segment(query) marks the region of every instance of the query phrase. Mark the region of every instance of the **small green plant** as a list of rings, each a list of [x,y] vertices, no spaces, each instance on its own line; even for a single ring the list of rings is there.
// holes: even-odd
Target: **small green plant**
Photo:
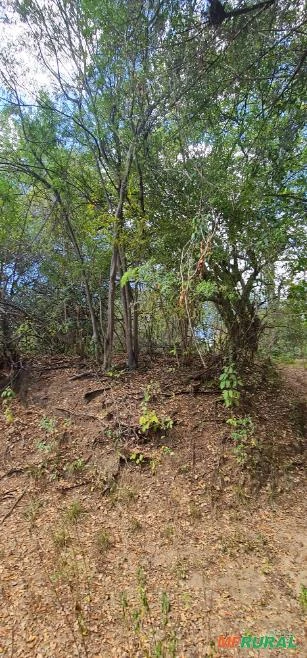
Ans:
[[[186,463],[185,464],[181,464],[178,469],[178,473],[181,474],[187,474],[190,470],[191,467],[190,464]]]
[[[219,382],[220,388],[222,392],[222,398],[227,409],[239,404],[240,400],[240,393],[239,389],[243,384],[239,378],[236,371],[235,365],[232,362],[229,366],[225,366],[222,373],[219,378]]]
[[[151,472],[153,476],[156,475],[157,471],[157,466],[158,468],[159,462],[160,460],[157,458],[152,458],[149,463]]]
[[[54,432],[56,428],[56,419],[52,418],[49,418],[45,416],[45,417],[42,418],[39,424],[39,426],[43,429],[48,433],[50,433],[50,434]]]
[[[172,629],[170,621],[171,603],[168,595],[165,591],[161,593],[160,606],[160,620],[154,623],[151,612],[147,591],[146,577],[142,568],[139,568],[137,574],[137,583],[138,603],[136,608],[132,608],[125,592],[121,596],[121,606],[124,619],[134,637],[134,642],[135,646],[138,650],[138,654],[148,658],[176,658],[177,654],[178,644],[176,633],[174,629]]]
[[[27,506],[24,512],[24,518],[28,521],[33,525],[38,515],[39,510],[42,506],[42,502],[38,499],[34,500],[32,500]]]
[[[256,446],[256,441],[251,438],[254,432],[254,426],[251,418],[249,416],[242,418],[238,418],[234,417],[230,418],[226,421],[233,429],[231,436],[235,443],[234,448],[234,453],[237,459],[238,463],[242,465],[246,463],[248,456],[248,448]]]
[[[144,460],[145,458],[143,453],[137,452],[133,451],[135,452],[130,453],[129,458],[129,460],[133,462],[137,465],[142,465],[143,462],[144,464]]]
[[[124,374],[125,370],[119,370],[111,369],[107,371],[106,370],[106,375],[111,378],[119,378]]]
[[[151,400],[152,394],[150,385],[147,385],[144,392],[144,402],[147,403]]]
[[[163,620],[164,626],[166,626],[168,622],[169,614],[171,609],[170,600],[166,592],[162,592],[161,601],[161,611],[163,616]]]
[[[203,518],[202,517],[202,513],[200,508],[193,502],[191,502],[189,506],[189,511],[191,518],[195,519],[195,520]]]
[[[159,383],[152,380],[151,380],[149,384],[146,387],[144,392],[144,396],[143,400],[146,405],[150,400],[157,398],[157,397],[161,392],[160,384]]]
[[[66,512],[66,516],[68,521],[72,523],[77,523],[81,516],[85,511],[83,507],[79,501],[75,499],[68,508]]]
[[[15,394],[11,387],[8,386],[2,391],[1,396],[2,400],[7,400],[9,401],[15,398]]]
[[[158,417],[157,413],[153,410],[148,410],[145,402],[142,409],[143,413],[139,419],[139,425],[142,433],[146,434],[150,432],[166,431],[171,429],[173,427],[173,423],[172,419],[168,416]]]
[[[170,430],[173,426],[174,423],[172,419],[168,416],[161,418],[162,422],[162,429],[165,430]]]
[[[13,423],[14,419],[14,415],[11,406],[11,401],[15,398],[15,394],[11,387],[8,386],[3,390],[1,394],[3,411],[6,423],[9,424]]]
[[[71,543],[71,537],[68,532],[65,528],[60,528],[60,529],[54,532],[53,537],[54,544],[59,548],[67,548]]]
[[[36,481],[40,480],[41,479],[46,476],[46,467],[42,464],[33,464],[28,467],[27,471],[30,477],[31,477]]]
[[[177,560],[172,570],[173,574],[177,576],[178,580],[186,580],[188,576],[188,567],[185,559],[183,558],[182,560],[180,559]]]
[[[132,516],[130,523],[130,530],[132,533],[140,531],[142,529],[142,525],[140,521],[137,518],[133,517]]]
[[[171,524],[167,524],[161,531],[161,537],[166,539],[169,541],[173,540],[174,534],[174,526]]]
[[[42,452],[47,454],[51,452],[53,448],[54,447],[52,443],[48,443],[47,441],[39,441],[37,444],[37,449]]]
[[[139,424],[142,432],[145,433],[151,430],[155,432],[159,430],[160,428],[160,422],[158,417],[155,411],[149,411],[144,409],[142,415],[139,420]]]
[[[3,411],[5,419],[7,424],[9,424],[13,423],[14,419],[14,415],[12,410],[10,406],[5,406]]]
[[[85,467],[86,464],[85,463],[83,458],[79,458],[75,460],[65,466],[64,469],[64,470],[69,472],[74,473],[82,471]]]
[[[307,612],[307,588],[306,586],[302,584],[301,587],[299,595],[299,602],[303,612]]]
[[[162,446],[161,447],[161,451],[164,455],[168,455],[173,456],[174,454],[174,453],[171,449],[171,448],[165,445],[164,445]]]
[[[111,547],[112,545],[112,541],[108,532],[104,530],[101,530],[97,533],[96,542],[98,550],[101,555],[105,554]]]
[[[112,495],[114,499],[114,502],[118,502],[120,503],[129,505],[131,503],[137,502],[136,501],[138,497],[138,493],[137,492],[133,487],[124,485],[121,485],[117,487]]]

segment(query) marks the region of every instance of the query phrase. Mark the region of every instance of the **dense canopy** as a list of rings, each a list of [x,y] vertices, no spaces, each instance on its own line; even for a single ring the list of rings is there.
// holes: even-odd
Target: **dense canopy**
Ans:
[[[304,73],[307,52],[304,40],[304,9],[302,1],[237,2],[162,0],[20,0],[3,3],[1,66],[0,231],[1,352],[3,361],[18,361],[21,355],[47,351],[94,355],[110,369],[114,349],[126,352],[129,367],[137,366],[140,351],[166,348],[179,353],[197,349],[201,353],[218,346],[231,361],[251,360],[260,348],[278,354],[285,351],[300,356],[304,337],[304,111]]]

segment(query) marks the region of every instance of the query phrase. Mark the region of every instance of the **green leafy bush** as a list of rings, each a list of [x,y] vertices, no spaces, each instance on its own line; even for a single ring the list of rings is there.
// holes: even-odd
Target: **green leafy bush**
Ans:
[[[143,407],[143,413],[139,419],[139,424],[141,431],[145,434],[151,432],[165,431],[169,430],[173,427],[173,423],[172,419],[168,416],[159,417],[153,409],[149,411],[145,405]]]
[[[219,378],[219,382],[220,388],[222,392],[222,398],[227,409],[239,404],[240,400],[240,393],[239,389],[243,384],[237,374],[235,366],[232,362],[229,366],[224,367],[223,371]]]
[[[15,394],[11,387],[8,386],[3,390],[1,394],[3,411],[4,416],[7,424],[11,424],[14,420],[14,415],[11,406],[11,401],[15,398]]]

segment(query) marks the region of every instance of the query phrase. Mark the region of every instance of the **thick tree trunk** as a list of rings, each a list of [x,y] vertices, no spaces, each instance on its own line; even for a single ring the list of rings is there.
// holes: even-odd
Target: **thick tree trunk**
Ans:
[[[228,333],[228,337],[232,361],[239,363],[248,363],[252,362],[258,350],[259,340],[262,329],[262,325],[254,307],[251,303],[242,303],[242,299],[234,306],[225,300],[219,307],[220,312]]]

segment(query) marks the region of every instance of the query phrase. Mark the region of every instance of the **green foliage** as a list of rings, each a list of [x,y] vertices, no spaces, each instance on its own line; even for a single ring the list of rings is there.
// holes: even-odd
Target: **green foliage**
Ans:
[[[14,414],[11,405],[11,401],[15,398],[15,394],[12,388],[8,386],[3,390],[1,394],[3,413],[5,420],[8,425],[14,422]]]
[[[54,543],[57,547],[61,549],[66,548],[70,545],[72,540],[71,537],[68,532],[65,528],[60,528],[54,532],[53,535],[53,539]]]
[[[74,500],[67,509],[66,513],[66,517],[69,522],[73,523],[77,523],[80,518],[85,511],[80,501],[76,500]]]
[[[173,423],[172,419],[168,416],[163,416],[159,417],[155,411],[146,409],[148,408],[144,404],[143,409],[143,413],[139,419],[139,424],[141,431],[145,434],[151,432],[156,433],[160,431],[168,431],[173,427]]]
[[[307,286],[306,281],[302,280],[298,282],[290,284],[288,291],[287,298],[278,300],[271,304],[267,316],[267,323],[268,327],[263,336],[261,343],[261,350],[279,361],[291,363],[296,359],[302,359],[306,357],[307,334],[306,298],[307,294]],[[303,276],[302,272],[299,276]]]
[[[101,555],[103,555],[110,549],[112,545],[112,541],[110,535],[107,531],[103,530],[99,530],[96,537],[96,542],[98,550]]]
[[[74,460],[70,463],[65,466],[64,470],[66,470],[71,473],[77,473],[83,471],[85,467],[85,462],[83,458],[79,458]]]
[[[60,353],[100,358],[108,319],[107,307],[116,321],[112,339],[116,350],[130,344],[127,334],[138,332],[132,343],[152,352],[162,348],[171,349],[178,362],[182,354],[190,354],[195,342],[200,352],[214,345],[240,362],[254,359],[267,317],[273,320],[277,333],[260,347],[280,358],[290,344],[289,356],[302,357],[306,335],[303,275],[306,249],[304,223],[304,80],[300,54],[304,52],[302,4],[283,0],[249,16],[222,22],[224,49],[220,48],[218,33],[200,16],[198,2],[147,3],[108,1],[71,4],[61,12],[35,1],[15,3],[6,20],[13,25],[22,22],[30,32],[23,43],[8,42],[4,47],[2,85],[4,98],[0,115],[0,239],[1,299],[8,322],[0,331],[0,343],[5,362],[9,354]],[[68,88],[65,67],[55,68],[52,89],[40,90],[41,77],[33,86],[35,97],[29,108],[27,73],[19,53],[31,51],[49,75],[53,60],[74,62]],[[238,389],[231,385],[223,389],[224,403],[231,408],[238,400]],[[285,309],[288,328],[277,327]],[[113,248],[117,267],[109,280]],[[212,67],[203,67],[199,59],[212,62]],[[275,295],[278,290],[280,305],[276,311]],[[67,8],[70,21],[63,18]],[[11,59],[10,46],[17,55]]]
[[[146,658],[177,658],[178,642],[176,631],[172,628],[170,616],[171,610],[171,604],[170,599],[167,593],[162,591],[160,600],[160,619],[155,625],[152,619],[152,615],[147,590],[147,580],[143,569],[139,568],[137,574],[137,592],[138,598],[137,607],[132,607],[125,591],[121,595],[121,603],[122,613],[129,630],[133,635],[138,648]]]
[[[155,411],[149,411],[145,409],[144,408],[142,416],[140,416],[139,420],[139,424],[142,432],[145,433],[151,430],[155,432],[159,430],[161,427],[161,422],[157,415]]]
[[[229,366],[225,366],[222,373],[219,378],[220,389],[222,390],[222,398],[227,409],[239,404],[240,400],[240,393],[239,389],[243,384],[240,378],[238,376],[235,366],[232,362]]]
[[[145,458],[143,453],[138,452],[134,451],[135,452],[131,452],[129,456],[129,460],[133,462],[137,465],[142,465],[142,462],[143,464]]]
[[[44,453],[48,453],[52,452],[54,445],[45,441],[39,441],[37,444],[37,449]]]
[[[6,405],[3,411],[5,420],[8,425],[14,422],[14,414],[10,406]]]
[[[212,297],[217,290],[217,287],[215,283],[211,281],[202,281],[196,285],[196,292],[197,294],[202,296],[204,299]]]
[[[152,380],[151,380],[149,384],[146,387],[144,392],[144,396],[143,398],[145,405],[151,400],[157,398],[160,393],[161,393],[160,385],[159,383]]]
[[[111,378],[115,378],[116,379],[121,377],[124,371],[112,369],[111,369],[107,371],[106,370],[106,375]]]
[[[121,287],[123,287],[129,282],[132,280],[136,281],[138,280],[139,272],[139,268],[137,267],[135,268],[131,268],[125,272],[122,276],[120,281]]]
[[[231,426],[233,429],[231,436],[235,444],[234,449],[234,453],[239,464],[243,465],[247,462],[250,449],[256,445],[256,441],[252,438],[254,433],[254,426],[251,418],[248,415],[247,417],[241,418],[232,417],[227,420],[227,424]]]
[[[46,416],[41,419],[41,420],[39,424],[41,428],[47,432],[49,434],[51,434],[55,432],[57,422],[56,419],[47,417]]]
[[[38,349],[39,345],[38,337],[35,330],[35,323],[27,320],[18,325],[15,334],[19,344],[19,346],[23,353],[31,355],[36,353]]]
[[[162,447],[161,445],[161,452],[165,455],[173,456],[174,454],[174,453],[169,446],[167,446],[163,445]]]
[[[300,605],[304,614],[307,610],[307,587],[302,584],[300,589],[299,598]]]
[[[38,499],[33,499],[26,507],[24,511],[24,518],[28,521],[33,525],[38,516],[39,510],[40,510],[42,506],[42,502],[37,498]]]
[[[15,394],[11,387],[8,386],[2,391],[1,396],[2,400],[5,401],[9,401],[15,398]]]

